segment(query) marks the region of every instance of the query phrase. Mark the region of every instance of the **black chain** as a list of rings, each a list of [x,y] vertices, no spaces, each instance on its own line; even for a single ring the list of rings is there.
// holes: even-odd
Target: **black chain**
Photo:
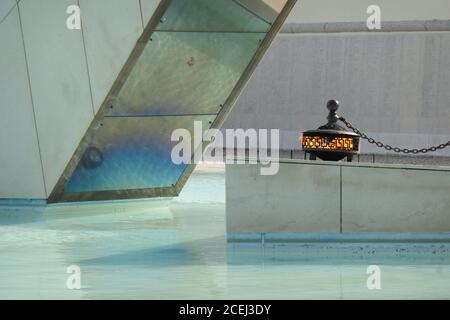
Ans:
[[[367,140],[369,143],[374,144],[378,147],[383,148],[389,151],[393,151],[397,153],[413,154],[417,154],[421,153],[424,154],[430,152],[434,152],[438,150],[443,149],[450,146],[450,140],[446,143],[441,144],[437,146],[433,146],[428,148],[416,149],[410,149],[395,147],[388,145],[369,137],[364,133],[359,130],[355,127],[343,117],[339,117],[339,120],[343,122],[350,129],[357,134],[363,139]]]

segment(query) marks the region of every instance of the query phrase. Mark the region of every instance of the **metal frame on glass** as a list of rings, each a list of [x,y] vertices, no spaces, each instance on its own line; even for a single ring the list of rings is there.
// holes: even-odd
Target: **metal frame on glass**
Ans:
[[[187,164],[176,183],[171,185],[136,189],[104,190],[81,192],[65,192],[65,187],[90,145],[98,130],[102,130],[104,119],[110,113],[118,95],[134,68],[151,38],[161,21],[172,0],[162,0],[135,46],[100,108],[53,190],[48,200],[49,203],[87,201],[110,200],[159,197],[172,197],[178,195],[196,166],[195,164]],[[215,118],[210,124],[210,128],[220,128],[230,112],[238,97],[284,22],[297,0],[287,0],[282,10],[270,26],[255,53],[226,100],[222,105]],[[205,148],[209,142],[204,142],[197,148]]]

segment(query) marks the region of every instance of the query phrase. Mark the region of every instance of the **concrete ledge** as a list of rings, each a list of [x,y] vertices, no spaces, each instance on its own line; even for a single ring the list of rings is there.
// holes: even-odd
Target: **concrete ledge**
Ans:
[[[331,33],[354,32],[413,32],[436,31],[450,31],[450,20],[417,20],[415,21],[390,21],[382,22],[381,30],[369,30],[365,21],[363,22],[345,22],[323,23],[289,23],[284,25],[280,33]]]
[[[393,239],[415,239],[428,236],[433,242],[435,237],[442,237],[433,233],[450,233],[450,168],[394,164],[362,164],[297,160],[282,160],[280,164],[279,174],[272,176],[260,176],[259,165],[226,165],[226,212],[227,230],[231,241],[261,241],[262,233],[266,241],[277,239],[284,241],[320,238],[315,235],[305,235],[301,233],[324,233],[339,234],[369,232],[394,233]],[[379,239],[366,235],[367,241],[386,239],[385,235]],[[429,235],[422,236],[411,233],[424,233]],[[346,240],[348,236],[338,236],[342,240]],[[399,237],[398,233],[410,234]]]
[[[445,170],[423,169],[414,168],[368,167],[342,167],[342,196],[341,200],[342,206],[342,228],[343,232],[360,231],[411,232],[439,232],[450,231],[450,171]]]
[[[340,195],[339,191],[340,181],[340,170],[338,166],[327,166],[311,164],[293,165],[289,163],[280,163],[279,173],[274,176],[260,176],[260,165],[226,165],[226,220],[228,232],[255,232],[259,233],[276,232],[340,232]],[[318,198],[318,189],[323,199]]]
[[[233,243],[248,242],[265,244],[266,243],[287,243],[291,242],[314,243],[363,243],[367,242],[407,243],[450,243],[450,232],[442,233],[378,233],[372,232],[366,233],[362,232],[348,233],[236,233],[232,232],[227,234],[228,242]]]
[[[47,204],[47,200],[45,199],[0,199],[0,208],[2,207],[17,206],[46,206]]]

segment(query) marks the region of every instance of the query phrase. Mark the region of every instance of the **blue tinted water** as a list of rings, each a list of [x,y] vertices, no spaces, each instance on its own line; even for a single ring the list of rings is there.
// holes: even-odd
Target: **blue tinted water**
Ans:
[[[345,299],[450,298],[450,244],[446,243],[266,243],[264,247],[258,243],[226,244],[224,172],[195,172],[179,198],[164,202],[140,201],[91,205],[36,207],[21,208],[10,206],[0,208],[0,298],[51,299],[303,299]],[[369,290],[366,285],[368,276],[366,272],[369,265],[379,265],[381,273],[381,290]],[[80,266],[81,273],[81,290],[67,289],[67,268],[72,265]]]

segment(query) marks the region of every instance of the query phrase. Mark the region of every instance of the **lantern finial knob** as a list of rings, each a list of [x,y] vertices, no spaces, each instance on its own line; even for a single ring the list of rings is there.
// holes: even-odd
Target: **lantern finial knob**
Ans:
[[[339,101],[337,100],[329,100],[327,103],[327,108],[330,112],[334,113],[338,110],[339,106]]]
[[[338,110],[339,106],[339,101],[337,100],[329,100],[327,103],[327,108],[329,111],[328,118],[327,116],[328,123],[329,124],[325,125],[331,128],[337,127],[335,128],[338,129],[336,124],[339,119],[339,117],[336,112]]]

